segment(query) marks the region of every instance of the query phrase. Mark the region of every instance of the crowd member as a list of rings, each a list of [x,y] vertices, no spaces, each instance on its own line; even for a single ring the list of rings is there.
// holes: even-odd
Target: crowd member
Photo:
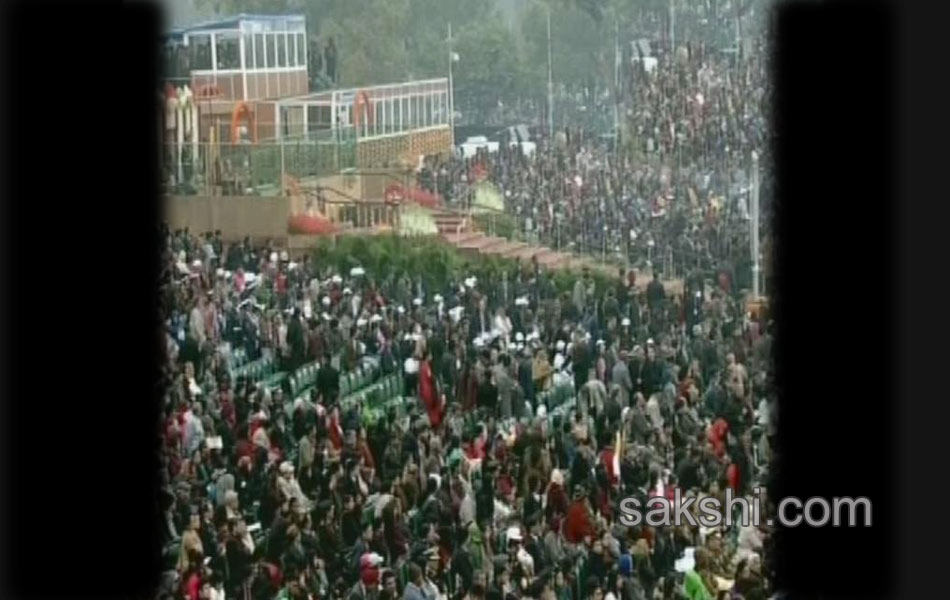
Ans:
[[[479,182],[488,181],[504,196],[505,211],[513,217],[522,236],[561,249],[570,249],[619,260],[645,271],[655,264],[668,276],[685,277],[698,271],[723,280],[727,292],[749,287],[749,223],[752,153],[759,155],[761,224],[770,222],[772,186],[766,122],[770,89],[764,52],[760,47],[738,61],[690,44],[674,54],[660,54],[656,68],[646,69],[644,61],[635,61],[623,105],[628,107],[620,146],[623,151],[581,131],[568,131],[545,141],[528,157],[516,146],[467,158],[427,159],[419,172],[419,185],[465,208],[472,204]],[[768,238],[768,227],[762,227],[762,238]]]
[[[557,294],[549,272],[535,265],[513,265],[508,281],[518,281],[520,297],[507,296],[483,272],[453,273],[451,283],[439,288],[425,274],[411,285],[394,275],[354,269],[347,273],[310,259],[297,263],[271,247],[254,247],[247,241],[211,249],[189,231],[168,232],[163,300],[168,356],[163,367],[168,384],[161,432],[166,533],[176,597],[219,594],[227,598],[472,598],[585,600],[599,593],[627,600],[682,585],[674,564],[688,546],[705,550],[698,577],[688,576],[689,589],[726,579],[750,599],[768,586],[768,530],[724,530],[722,537],[700,529],[619,527],[619,501],[626,496],[668,496],[678,487],[697,496],[719,496],[728,486],[742,494],[763,480],[774,413],[767,354],[755,361],[753,322],[767,339],[770,328],[727,297],[703,304],[690,330],[673,294],[647,282],[621,284],[630,301],[623,312],[603,308],[616,300],[616,289],[582,277],[583,306]],[[340,376],[359,368],[405,375],[406,416],[391,409],[374,424],[364,421],[364,407],[341,403]],[[231,376],[229,357],[240,349],[251,360],[272,356],[282,371],[319,361],[313,389],[299,396]],[[630,308],[643,305],[647,315],[631,325]],[[556,390],[567,390],[563,405],[556,398]]]

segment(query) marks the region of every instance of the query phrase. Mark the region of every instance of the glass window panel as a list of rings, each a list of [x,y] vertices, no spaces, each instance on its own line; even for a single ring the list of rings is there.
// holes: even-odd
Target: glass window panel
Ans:
[[[240,69],[240,41],[239,34],[224,33],[222,34],[217,34],[215,39],[216,43],[216,52],[217,66],[218,70]]]
[[[282,33],[278,33],[276,36],[278,53],[276,65],[279,67],[284,67],[288,66],[287,59],[286,36]]]
[[[191,58],[191,63],[194,69],[203,70],[208,70],[212,69],[211,43],[210,35],[206,34],[194,35],[189,36],[189,47]]]
[[[288,66],[295,67],[297,63],[297,57],[295,45],[296,43],[296,37],[293,35],[289,35],[287,38]]]
[[[254,67],[260,69],[265,67],[264,37],[264,33],[254,34]]]
[[[303,33],[296,33],[297,47],[297,64],[302,67],[307,65],[306,56],[306,51],[307,47],[305,37]]]
[[[253,34],[248,33],[244,35],[244,64],[247,69],[253,68],[254,62],[254,47]]]
[[[277,65],[277,43],[275,34],[271,33],[272,34],[267,34],[266,39],[268,48],[267,51],[267,64],[268,68],[275,68]]]

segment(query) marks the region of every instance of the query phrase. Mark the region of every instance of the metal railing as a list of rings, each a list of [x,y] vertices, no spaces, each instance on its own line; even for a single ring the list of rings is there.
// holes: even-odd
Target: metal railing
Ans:
[[[299,179],[327,176],[356,166],[356,136],[351,127],[332,131],[320,131],[277,141],[266,141],[255,144],[243,142],[207,143],[164,144],[162,155],[162,179],[167,191],[179,194],[211,194],[215,189],[224,194],[258,195],[273,195],[280,192],[282,176],[287,175]]]

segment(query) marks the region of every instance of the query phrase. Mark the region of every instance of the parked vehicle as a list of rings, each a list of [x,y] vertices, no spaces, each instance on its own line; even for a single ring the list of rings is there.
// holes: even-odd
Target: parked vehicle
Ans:
[[[525,156],[532,156],[536,150],[536,143],[532,141],[528,127],[524,125],[516,125],[501,129],[489,135],[478,135],[468,137],[465,142],[459,145],[459,154],[465,158],[475,156],[480,149],[491,153],[497,152],[503,146],[521,149]]]
[[[491,153],[497,152],[499,148],[499,142],[495,141],[490,141],[487,136],[472,136],[467,138],[465,142],[459,145],[459,153],[464,158],[469,158],[475,156],[479,150],[485,150]]]

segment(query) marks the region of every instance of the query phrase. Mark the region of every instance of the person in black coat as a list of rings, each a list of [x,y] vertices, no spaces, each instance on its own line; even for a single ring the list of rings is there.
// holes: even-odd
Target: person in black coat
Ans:
[[[656,357],[654,348],[648,346],[646,359],[643,365],[641,378],[643,383],[642,388],[644,396],[648,399],[652,395],[660,391],[663,383],[663,374],[664,370],[663,365],[660,360]]]
[[[652,312],[656,312],[662,305],[665,298],[665,290],[663,284],[660,282],[658,272],[654,270],[653,274],[653,278],[647,286],[646,292],[648,305],[651,311]]]
[[[533,376],[533,364],[530,349],[525,349],[524,353],[518,366],[518,382],[523,392],[525,401],[529,402],[533,409],[536,409],[535,402],[535,394]]]
[[[327,78],[335,85],[337,81],[337,50],[332,37],[330,37],[324,51],[324,61]]]
[[[335,403],[339,394],[339,372],[331,365],[331,355],[326,353],[319,369],[316,380],[316,387],[322,397],[325,404],[329,405]]]
[[[468,540],[468,527],[462,527],[458,529],[456,549],[451,561],[453,574],[458,576],[461,582],[461,590],[471,590],[473,583],[475,570],[472,562],[472,558],[467,549],[466,543]]]

